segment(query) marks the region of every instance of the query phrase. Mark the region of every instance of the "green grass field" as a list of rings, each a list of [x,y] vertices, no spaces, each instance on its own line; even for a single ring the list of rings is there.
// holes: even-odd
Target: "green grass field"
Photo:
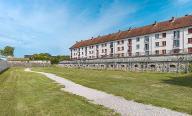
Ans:
[[[22,71],[25,69],[21,68],[11,68],[0,75],[0,116],[106,116],[117,115],[112,111],[97,105],[89,103],[89,102],[81,97],[64,92],[60,90],[61,86],[57,85],[47,78],[39,74],[27,72]]]
[[[178,77],[173,73],[153,73],[129,72],[119,71],[99,70],[77,69],[71,69],[55,67],[51,67],[47,68],[35,68],[32,70],[43,71],[57,74],[59,76],[66,78],[75,82],[91,88],[93,88],[107,92],[118,96],[122,96],[127,99],[132,100],[133,100],[147,104],[152,104],[156,106],[159,106],[182,112],[186,112],[187,113],[192,114],[192,74],[185,75],[181,73],[179,77]]]

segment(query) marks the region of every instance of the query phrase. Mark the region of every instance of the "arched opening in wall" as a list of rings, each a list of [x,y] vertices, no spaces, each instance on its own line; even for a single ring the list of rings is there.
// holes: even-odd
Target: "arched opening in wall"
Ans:
[[[113,66],[115,65],[110,65],[111,68],[115,67]]]
[[[88,67],[88,65],[85,66]]]
[[[105,66],[103,65],[99,65],[103,68]]]
[[[125,66],[126,65],[121,65],[121,68],[124,68]]]
[[[94,67],[95,67],[95,65],[91,65]]]
[[[136,64],[133,66],[136,68],[139,66]]]
[[[176,68],[176,65],[172,64],[171,63],[170,68]]]
[[[149,66],[152,68],[154,68],[157,67],[153,64]]]

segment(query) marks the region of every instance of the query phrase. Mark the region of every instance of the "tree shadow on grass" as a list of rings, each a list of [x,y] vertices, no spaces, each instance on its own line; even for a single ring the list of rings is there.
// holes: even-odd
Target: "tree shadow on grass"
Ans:
[[[188,87],[192,88],[192,74],[183,76],[175,77],[173,77],[173,76],[169,78],[171,79],[163,80],[162,79],[163,83],[164,83],[176,85]]]

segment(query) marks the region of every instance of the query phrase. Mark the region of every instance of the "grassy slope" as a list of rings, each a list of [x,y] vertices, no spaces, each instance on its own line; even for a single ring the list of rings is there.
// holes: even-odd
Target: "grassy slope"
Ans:
[[[101,106],[96,105],[89,103],[81,97],[73,95],[70,94],[59,90],[62,87],[54,83],[50,80],[46,78],[41,75],[34,73],[24,72],[23,69],[19,68],[12,68],[0,75],[0,116],[55,116],[89,116],[96,115],[94,116],[110,115],[110,116],[115,114],[110,110],[106,109]]]
[[[164,107],[183,112],[188,112],[186,113],[192,114],[192,76],[190,75],[180,75],[183,77],[175,77],[175,74],[171,73],[147,73],[131,72],[115,71],[97,70],[75,69],[60,68],[54,67],[50,67],[52,68],[35,68],[34,70],[44,71],[54,73],[58,75],[71,80],[75,82],[83,85],[110,93],[120,96],[122,96],[127,99],[132,99],[138,102],[140,102],[148,104],[152,104],[158,106]]]

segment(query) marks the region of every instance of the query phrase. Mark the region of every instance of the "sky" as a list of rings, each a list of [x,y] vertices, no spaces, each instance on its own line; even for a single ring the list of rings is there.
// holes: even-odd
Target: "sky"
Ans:
[[[53,55],[69,55],[70,53],[69,48],[77,41],[85,40],[94,37],[116,32],[120,30],[126,30],[130,27],[138,27],[154,23],[154,21],[162,21],[170,19],[172,16],[177,17],[183,16],[187,14],[192,14],[192,0],[0,0],[0,47],[1,49],[8,45],[15,47],[15,57],[23,57],[23,55],[38,53],[49,53]]]

